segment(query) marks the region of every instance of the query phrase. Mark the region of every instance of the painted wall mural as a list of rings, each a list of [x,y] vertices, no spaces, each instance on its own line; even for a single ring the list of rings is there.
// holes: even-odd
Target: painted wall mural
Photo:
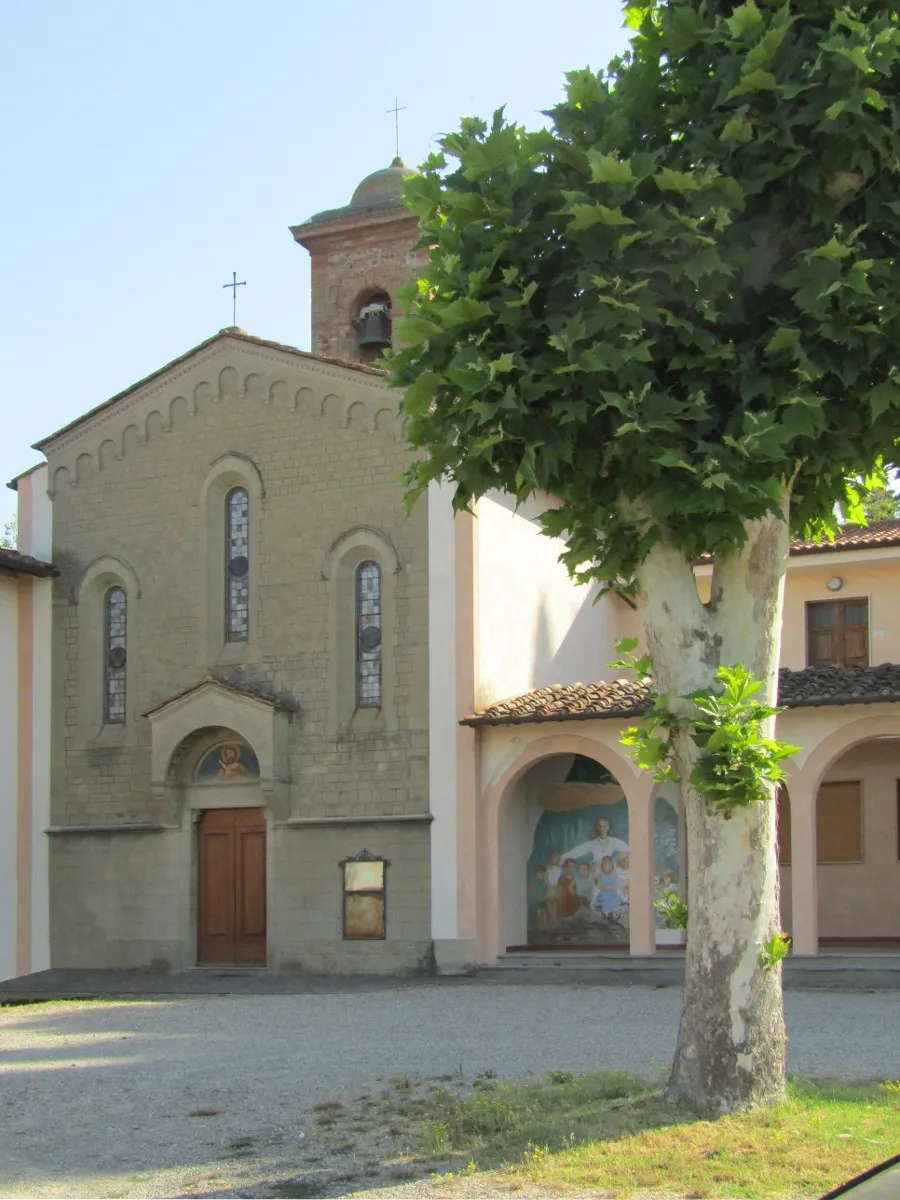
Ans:
[[[577,755],[565,781],[547,786],[538,801],[544,811],[539,818],[528,863],[528,941],[530,945],[621,945],[628,942],[630,869],[627,804],[620,785],[606,768],[590,759]]]
[[[216,744],[204,754],[195,770],[194,780],[201,783],[231,781],[246,782],[258,779],[260,774],[258,760],[252,749],[244,743],[231,741]]]
[[[677,802],[674,798],[665,794],[658,794],[654,802],[654,900],[661,898],[666,891],[674,891],[684,897],[682,841]],[[684,941],[683,931],[679,930],[654,909],[655,916],[657,944],[680,944]]]
[[[625,946],[629,939],[631,859],[629,845],[628,807],[621,787],[607,769],[590,759],[577,756],[564,782],[547,785],[537,800],[542,808],[527,865],[527,944],[534,946]],[[681,889],[681,842],[678,812],[674,800],[661,794],[654,801],[654,888],[657,897],[668,889]],[[667,931],[664,920],[657,913],[657,941],[680,940],[680,931]]]

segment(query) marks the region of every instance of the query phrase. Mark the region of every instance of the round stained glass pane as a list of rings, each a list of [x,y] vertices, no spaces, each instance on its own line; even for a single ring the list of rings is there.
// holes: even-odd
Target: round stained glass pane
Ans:
[[[239,555],[231,559],[229,565],[230,573],[237,578],[242,578],[247,575],[249,568],[249,562],[247,556]]]
[[[375,625],[369,625],[363,629],[360,639],[364,649],[370,651],[375,649],[381,644],[381,631],[379,627]]]
[[[120,646],[115,646],[109,649],[108,659],[110,667],[114,669],[120,669],[125,665],[126,659],[126,652],[124,647]]]

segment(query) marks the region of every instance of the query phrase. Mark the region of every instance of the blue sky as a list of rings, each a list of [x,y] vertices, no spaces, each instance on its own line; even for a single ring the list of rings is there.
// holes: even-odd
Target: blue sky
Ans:
[[[513,118],[533,126],[562,93],[564,71],[588,65],[598,70],[627,44],[619,0],[567,0],[556,6],[534,0],[464,0],[415,4],[260,0],[249,6],[230,0],[93,0],[80,6],[72,0],[8,0],[4,8],[5,60],[0,82],[5,178],[0,205],[5,244],[0,299],[0,376],[3,380],[0,479],[3,483],[41,458],[29,445],[232,322],[230,294],[220,286],[239,271],[238,324],[252,334],[309,348],[308,260],[286,229],[319,210],[346,203],[360,178],[389,162],[394,152],[393,117],[386,112],[399,97],[401,153],[408,164],[421,162],[440,133],[455,128],[461,115],[488,115],[502,103]],[[15,494],[1,488],[0,524],[14,511]]]

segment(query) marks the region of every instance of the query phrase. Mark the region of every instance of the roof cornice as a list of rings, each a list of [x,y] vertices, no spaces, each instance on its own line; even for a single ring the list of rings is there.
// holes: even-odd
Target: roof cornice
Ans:
[[[210,358],[221,346],[230,342],[241,349],[271,354],[280,358],[289,357],[300,361],[312,371],[338,377],[346,371],[350,371],[377,386],[383,387],[386,374],[382,369],[303,351],[295,347],[256,337],[233,326],[220,331],[62,427],[33,444],[33,448],[45,454],[63,449],[77,432],[78,436],[96,421],[121,408],[122,402],[132,400],[137,403],[154,390],[166,386],[184,372]]]

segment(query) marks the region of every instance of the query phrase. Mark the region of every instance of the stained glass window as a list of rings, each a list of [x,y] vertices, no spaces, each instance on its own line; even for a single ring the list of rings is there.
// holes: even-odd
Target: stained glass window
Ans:
[[[249,499],[247,491],[242,488],[234,488],[228,494],[226,500],[226,622],[226,642],[247,641],[249,629]]]
[[[359,566],[356,576],[357,691],[357,707],[380,707],[382,698],[381,657],[382,632],[381,623],[381,569],[375,562],[365,562]]]
[[[122,587],[116,586],[107,590],[105,601],[105,719],[106,724],[124,723],[126,714],[126,662],[127,608],[126,593]]]

